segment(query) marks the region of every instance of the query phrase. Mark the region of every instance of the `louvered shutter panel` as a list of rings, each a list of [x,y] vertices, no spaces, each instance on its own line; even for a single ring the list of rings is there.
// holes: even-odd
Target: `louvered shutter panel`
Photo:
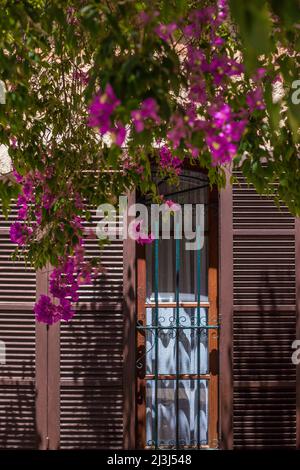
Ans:
[[[53,325],[49,327],[35,323],[33,308],[37,293],[48,294],[49,283],[47,269],[37,275],[21,261],[12,261],[10,256],[14,248],[9,236],[9,227],[16,217],[16,209],[14,205],[8,221],[0,218],[0,340],[0,363],[3,359],[3,343],[6,348],[6,364],[0,364],[0,448],[88,448],[121,448],[123,443],[123,260],[123,240],[114,240],[100,252],[97,240],[89,239],[86,243],[88,257],[100,256],[103,270],[92,286],[82,286],[76,314],[72,322]],[[95,216],[91,222],[94,229],[97,221]],[[121,227],[122,221],[118,217],[117,226]]]
[[[32,310],[36,292],[36,274],[30,269],[25,269],[24,261],[12,261],[10,255],[14,248],[9,236],[9,227],[16,216],[16,210],[14,206],[7,222],[1,214],[0,223],[0,339],[2,347],[0,366],[0,448],[34,448],[38,445],[35,414],[35,322]]]
[[[232,187],[233,279],[233,440],[234,448],[262,448],[266,449],[283,448],[296,448],[296,369],[291,360],[292,351],[291,346],[296,337],[296,299],[295,284],[296,280],[295,259],[295,221],[286,208],[281,206],[279,210],[270,199],[257,195],[254,188],[247,185],[240,173],[236,173],[240,182]]]
[[[61,348],[60,355],[60,445],[61,449],[76,448],[94,449],[105,448],[122,448],[123,438],[123,278],[123,240],[115,240],[105,246],[101,253],[96,240],[89,239],[86,243],[87,255],[93,257],[101,256],[101,265],[104,269],[92,286],[85,286],[81,288],[79,301],[76,315],[70,323],[61,322],[60,341]],[[94,229],[97,221],[94,216],[91,223]],[[118,217],[116,226],[120,227],[122,221]]]

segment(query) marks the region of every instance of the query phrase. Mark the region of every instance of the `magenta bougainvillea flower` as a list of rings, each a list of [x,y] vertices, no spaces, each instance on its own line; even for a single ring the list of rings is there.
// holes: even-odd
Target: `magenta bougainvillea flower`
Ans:
[[[217,27],[223,23],[226,19],[228,16],[229,11],[228,2],[227,0],[218,0],[217,3],[217,18],[215,24],[216,28]]]
[[[245,128],[247,124],[247,120],[243,119],[239,121],[232,120],[234,121],[232,121],[224,124],[222,128],[224,134],[228,139],[230,141],[239,142],[245,130]]]
[[[211,154],[213,165],[228,163],[237,153],[240,139],[246,126],[250,113],[258,109],[265,109],[259,89],[249,94],[246,98],[248,109],[240,109],[233,117],[227,92],[227,85],[232,77],[242,77],[244,73],[244,65],[238,60],[229,55],[225,47],[225,40],[222,36],[222,31],[220,27],[229,16],[228,0],[218,0],[215,5],[193,10],[185,21],[172,22],[165,24],[159,22],[153,27],[157,35],[164,41],[169,41],[176,30],[180,28],[186,40],[186,58],[182,61],[187,80],[187,92],[177,108],[168,119],[166,134],[171,151],[185,148],[193,158],[199,158],[202,148],[208,148]],[[103,92],[95,97],[90,107],[90,116],[89,125],[98,127],[101,133],[111,132],[113,141],[117,145],[122,146],[126,138],[126,130],[124,124],[112,122],[114,113],[120,103],[109,83]],[[138,109],[134,109],[130,114],[133,126],[137,133],[143,132],[145,128],[150,129],[161,122],[156,101],[153,97],[149,97],[143,101]],[[161,158],[161,168],[171,168],[179,175],[182,162],[178,157],[171,157],[162,149]],[[150,15],[148,11],[142,11],[138,16],[138,24],[142,27],[148,28],[152,21],[156,22],[155,18],[159,13]],[[206,36],[207,32],[211,47],[211,55],[207,54],[207,47],[202,48],[196,45],[202,34]],[[266,70],[261,66],[252,80],[260,81],[264,78]],[[215,91],[215,102],[212,107],[208,102],[211,93],[210,88],[213,83]],[[137,164],[129,169],[143,176],[142,165]]]
[[[256,73],[254,75],[253,80],[256,81],[260,81],[265,77],[267,72],[266,68],[262,67],[258,67],[260,68],[257,68]]]
[[[201,27],[199,23],[191,23],[184,27],[183,32],[184,30],[184,35],[188,38],[192,38],[199,37],[201,33]]]
[[[36,317],[37,322],[42,322],[50,325],[54,323],[55,323],[61,319],[61,316],[58,307],[54,305],[51,301],[50,297],[45,295],[41,295],[38,302],[36,304],[34,308],[34,312]]]
[[[201,69],[202,63],[206,65],[206,58],[204,52],[200,49],[192,46],[188,46],[188,51],[187,49],[188,54],[187,59],[185,65],[189,71],[194,72],[198,75],[202,71]]]
[[[218,127],[222,127],[226,122],[228,122],[231,116],[231,110],[229,105],[225,103],[222,103],[221,106],[214,105],[209,109],[209,113],[213,119],[214,120],[214,124]]]
[[[37,321],[50,325],[55,323],[61,320],[68,321],[73,317],[74,313],[71,308],[71,303],[68,299],[63,299],[60,305],[56,305],[52,302],[50,297],[45,295],[41,295],[38,302],[35,305],[34,310]]]
[[[157,113],[158,111],[158,106],[156,100],[152,98],[146,98],[141,104],[140,109],[134,110],[131,113],[132,120],[135,127],[136,132],[140,133],[144,130],[145,126],[145,120],[150,119],[156,124],[160,124],[160,118]]]
[[[183,163],[178,157],[174,156],[168,147],[164,145],[160,148],[159,152],[160,162],[160,166],[165,169],[171,169],[176,171],[174,172],[178,174],[181,172],[181,168]]]
[[[14,168],[13,170],[13,174],[15,178],[17,183],[19,183],[19,184],[23,182],[23,176],[18,173]]]
[[[212,41],[211,41],[213,46],[218,47],[222,47],[220,46],[224,45],[225,41],[220,37],[212,37]]]
[[[33,201],[34,197],[34,189],[32,180],[29,178],[28,177],[24,183],[23,182],[22,191],[25,198],[26,196],[27,201]]]
[[[53,299],[57,299],[56,303],[47,296],[41,296],[35,307],[35,311],[37,320],[44,323],[51,324],[61,320],[68,321],[73,317],[74,313],[72,306],[72,302],[78,302],[79,298],[79,288],[81,284],[90,284],[93,278],[97,273],[88,262],[84,261],[85,252],[82,239],[79,244],[75,249],[74,256],[69,256],[65,261],[61,260],[59,266],[54,269],[50,276],[50,293]],[[43,314],[43,308],[47,311]]]
[[[32,229],[31,228],[26,226],[26,225],[19,222],[16,222],[11,225],[10,230],[10,238],[12,242],[18,244],[19,246],[23,246],[28,238],[32,233]]]
[[[172,119],[171,120],[171,129],[167,134],[168,139],[171,141],[174,148],[175,149],[180,145],[181,139],[183,139],[186,137],[187,133],[186,125],[182,116],[178,115],[173,115]]]
[[[263,97],[263,93],[262,89],[259,85],[254,91],[250,91],[247,95],[246,97],[246,101],[249,107],[249,109],[251,113],[255,111],[256,110],[263,110],[265,109],[265,105]]]
[[[115,127],[111,130],[112,139],[115,144],[120,147],[122,146],[126,139],[126,129],[122,124],[118,122]]]
[[[217,86],[221,85],[226,78],[229,77],[241,75],[244,71],[244,66],[240,63],[233,59],[231,59],[225,55],[221,56],[215,55],[212,59],[210,63],[204,61],[202,66],[202,70],[211,74],[216,85]]]
[[[51,209],[55,201],[55,197],[47,187],[46,187],[44,192],[42,196],[42,206],[47,210]]]
[[[237,145],[229,141],[225,136],[221,134],[215,135],[206,135],[206,141],[207,145],[212,155],[213,159],[213,164],[224,163],[230,162],[236,154],[237,150]]]
[[[102,136],[111,129],[111,116],[114,111],[119,104],[120,106],[120,100],[118,100],[111,85],[107,83],[104,93],[100,93],[95,96],[89,108],[89,118],[88,125],[91,127],[98,127]]]
[[[19,207],[18,212],[18,219],[20,220],[24,220],[27,218],[29,209],[28,207],[27,200],[21,193],[18,197],[17,202],[17,206]]]
[[[189,91],[188,96],[192,103],[198,103],[203,105],[207,100],[206,85],[204,80],[196,77],[194,78],[191,77],[191,82]]]
[[[237,154],[242,137],[252,112],[264,109],[262,82],[267,71],[260,67],[252,78],[253,88],[246,96],[239,92],[239,87],[230,86],[236,81],[239,86],[245,67],[231,54],[225,44],[226,28],[221,27],[228,14],[228,0],[217,0],[213,6],[192,10],[189,16],[176,19],[174,23],[164,24],[156,17],[161,14],[148,8],[136,15],[135,27],[141,28],[139,37],[147,39],[149,34],[156,32],[153,56],[158,65],[164,67],[168,58],[174,66],[161,68],[179,75],[177,84],[172,85],[172,76],[161,75],[173,86],[153,88],[151,79],[137,86],[118,75],[115,83],[122,83],[122,103],[112,85],[108,83],[93,98],[89,108],[88,126],[95,128],[103,136],[109,133],[113,145],[123,148],[128,133],[132,131],[127,149],[121,149],[129,154],[122,162],[121,152],[111,152],[112,170],[124,168],[125,184],[144,180],[148,184],[149,168],[147,159],[152,147],[159,143],[158,158],[161,173],[168,173],[173,177],[181,173],[184,158],[195,159],[204,155],[202,163],[216,165],[228,164]],[[36,320],[51,324],[61,320],[69,321],[74,316],[73,303],[78,301],[80,285],[93,283],[94,273],[92,266],[86,259],[83,240],[84,226],[80,214],[84,213],[85,205],[80,195],[73,191],[65,191],[69,197],[68,205],[64,206],[65,194],[56,194],[48,179],[53,177],[53,167],[45,167],[45,173],[34,171],[24,176],[14,172],[17,182],[22,184],[22,191],[18,201],[18,222],[12,225],[10,234],[13,242],[23,246],[36,234],[43,236],[54,219],[54,237],[60,228],[64,233],[62,245],[67,240],[73,247],[73,252],[66,251],[50,275],[50,296],[41,296],[35,307]],[[155,238],[139,220],[135,228],[135,239],[139,245],[151,244]],[[89,75],[77,68],[73,74],[73,80],[87,86]],[[167,55],[170,48],[168,44],[180,29],[180,49],[172,45],[172,55]],[[166,211],[175,212],[181,209],[173,200],[162,201]],[[69,8],[67,21],[72,24],[78,20],[76,10]],[[41,146],[41,159],[45,166],[51,154]],[[122,63],[124,50],[116,48],[116,54]],[[132,50],[128,48],[124,60],[130,60]],[[239,99],[232,99],[235,91]],[[144,135],[136,135],[145,131]]]
[[[209,114],[212,119],[212,121],[208,123],[206,130],[206,138],[205,136],[206,143],[211,153],[213,160],[213,164],[224,163],[230,162],[237,152],[238,148],[238,143],[240,140],[245,129],[247,122],[245,119],[241,120],[237,120],[229,105],[221,102],[220,104],[216,104],[210,107]]]
[[[114,143],[118,146],[122,146],[126,137],[126,129],[121,122],[114,123],[112,117],[113,114],[117,107],[121,104],[120,100],[116,97],[115,93],[111,85],[107,83],[104,93],[97,94],[93,99],[89,109],[89,116],[88,125],[91,127],[97,127],[101,135],[104,135],[108,132],[110,132]]]
[[[177,28],[177,24],[174,22],[173,22],[169,24],[159,24],[154,30],[156,33],[162,40],[167,41],[171,38],[173,33],[175,32]]]
[[[178,212],[181,208],[181,206],[173,201],[171,200],[166,200],[164,203],[167,209],[168,210],[172,212]]]
[[[49,324],[62,320],[68,321],[73,317],[72,302],[77,302],[79,298],[78,290],[81,283],[91,283],[94,271],[90,263],[84,260],[84,247],[82,237],[83,224],[80,216],[74,215],[69,224],[72,228],[79,241],[74,250],[74,255],[59,260],[58,266],[54,268],[50,276],[50,293],[52,297],[45,296],[41,296],[35,307],[35,311],[37,320]],[[38,171],[30,173],[22,177],[15,171],[15,176],[22,184],[22,192],[18,197],[17,204],[19,208],[18,217],[22,222],[18,221],[11,225],[10,232],[10,237],[12,241],[22,247],[29,241],[31,236],[37,232],[33,232],[43,224],[43,211],[47,211],[51,209],[58,196],[53,194],[48,184],[48,179],[52,177],[53,171],[49,168],[43,173]],[[84,209],[84,205],[81,197],[78,193],[73,194],[70,186],[70,193],[73,197],[76,209]],[[61,229],[64,230],[64,223],[61,223]],[[34,208],[34,204],[40,204]]]

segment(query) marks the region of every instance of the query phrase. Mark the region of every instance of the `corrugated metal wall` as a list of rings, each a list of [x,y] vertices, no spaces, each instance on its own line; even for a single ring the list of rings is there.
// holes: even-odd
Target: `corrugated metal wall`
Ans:
[[[239,184],[233,185],[232,196],[233,259],[233,442],[235,448],[296,448],[296,369],[291,360],[292,351],[291,346],[296,337],[295,244],[295,220],[284,206],[278,209],[270,199],[258,196],[253,187],[249,187],[239,173]]]

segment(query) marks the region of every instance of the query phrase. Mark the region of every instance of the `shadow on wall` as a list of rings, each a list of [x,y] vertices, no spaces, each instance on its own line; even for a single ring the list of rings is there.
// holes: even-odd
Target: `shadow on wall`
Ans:
[[[23,449],[34,449],[38,448],[41,438],[37,431],[35,412],[35,389],[34,378],[35,374],[34,365],[34,356],[28,357],[28,355],[24,361],[21,354],[17,359],[14,355],[13,360],[15,364],[18,360],[18,377],[14,372],[12,364],[10,362],[10,344],[8,340],[7,347],[7,364],[0,364],[0,377],[1,381],[0,390],[0,448],[5,449],[10,449],[14,448]]]
[[[296,401],[295,386],[295,368],[291,360],[291,345],[295,335],[294,287],[291,282],[291,273],[282,271],[273,273],[265,272],[261,275],[261,287],[257,296],[257,305],[260,309],[238,312],[238,306],[234,315],[234,380],[240,383],[234,387],[234,442],[235,448],[295,448],[295,405]],[[292,307],[282,311],[282,306],[288,304]],[[283,290],[273,286],[286,286]]]
[[[123,385],[122,381],[123,367],[123,313],[115,299],[122,300],[122,286],[112,282],[109,276],[101,275],[91,288],[84,288],[80,301],[79,308],[73,320],[69,324],[61,323],[61,448],[85,448],[89,449],[104,448],[122,448],[123,433]],[[85,303],[87,295],[89,289],[88,298],[89,302]]]

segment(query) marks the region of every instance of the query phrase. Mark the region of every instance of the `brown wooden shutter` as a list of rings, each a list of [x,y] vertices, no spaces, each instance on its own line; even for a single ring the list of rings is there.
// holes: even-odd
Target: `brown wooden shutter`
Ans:
[[[296,448],[296,369],[291,360],[292,351],[291,346],[296,337],[296,288],[295,251],[295,220],[284,206],[278,209],[270,199],[257,195],[254,188],[248,185],[238,172],[239,184],[234,185],[232,191],[232,219],[226,222],[231,225],[233,278],[232,287],[232,327],[233,417],[233,448]]]
[[[0,222],[0,341],[5,342],[6,354],[6,364],[0,364],[0,448],[35,448],[38,443],[35,412],[35,322],[32,308],[35,300],[36,282],[36,274],[30,269],[26,269],[23,261],[12,261],[10,255],[14,248],[9,236],[9,226],[17,214],[14,208],[7,222],[2,216]]]
[[[97,448],[122,448],[123,440],[123,280],[123,240],[116,240],[105,246],[101,253],[101,257],[104,273],[100,275],[93,287],[85,287],[81,289],[80,298],[75,318],[69,324],[61,322],[60,341],[60,373],[61,377],[60,396],[60,445],[61,449],[74,448],[84,448],[88,449]],[[96,240],[88,240],[86,247],[88,256],[99,256],[99,247]]]
[[[72,448],[121,448],[123,443],[123,260],[123,242],[117,240],[106,246],[100,254],[104,271],[93,285],[81,288],[77,312],[72,322],[52,325],[36,324],[33,311],[34,302],[40,294],[49,294],[49,269],[44,269],[36,274],[21,261],[14,262],[9,258],[14,248],[9,236],[9,228],[17,214],[14,206],[8,221],[0,216],[0,340],[6,343],[6,364],[0,364],[0,448],[38,448],[43,449]],[[87,240],[87,256],[99,256],[99,247],[96,240]],[[96,222],[95,217],[92,222],[94,229]]]

